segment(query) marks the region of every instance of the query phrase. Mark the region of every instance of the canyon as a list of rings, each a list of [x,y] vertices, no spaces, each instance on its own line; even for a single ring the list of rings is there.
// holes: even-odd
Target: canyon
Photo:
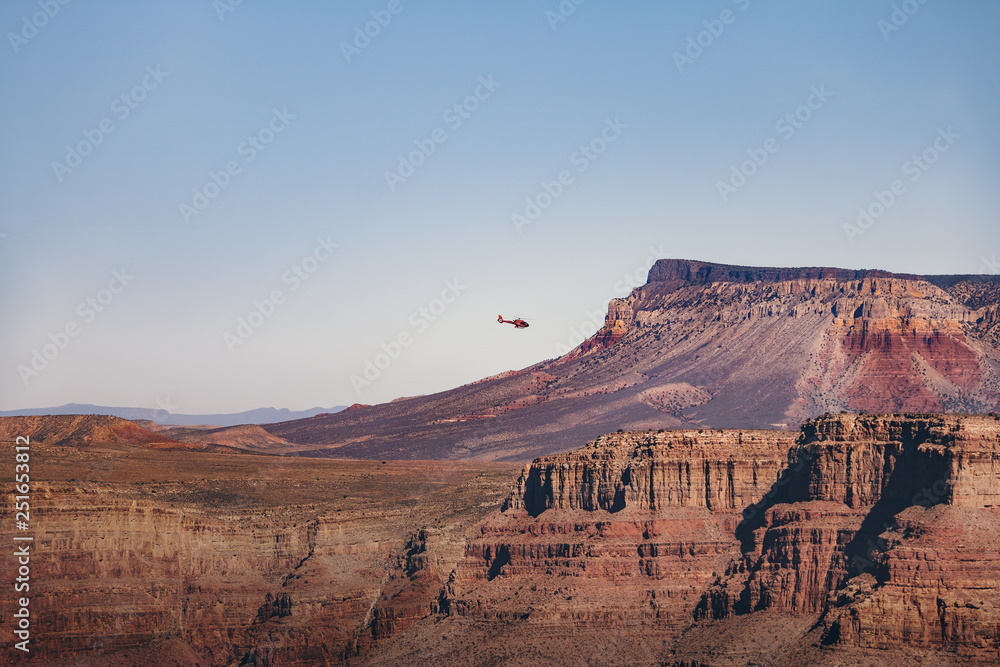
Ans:
[[[413,539],[420,538],[428,565],[448,572],[461,555],[460,535],[502,501],[515,468],[507,464],[316,460],[261,455],[230,448],[177,442],[115,417],[88,416],[0,417],[0,439],[11,445],[17,436],[31,439],[31,576],[32,652],[26,656],[5,642],[0,663],[35,665],[288,665],[341,664],[371,637],[370,622],[389,613],[379,602]],[[13,627],[14,595],[8,595],[0,610],[0,627]],[[12,583],[18,571],[16,558],[0,558],[0,578]],[[3,525],[13,526],[12,504],[4,504]]]
[[[995,665],[1000,657],[1000,551],[995,540],[1000,520],[1000,415],[837,414],[806,421],[798,436],[781,431],[723,430],[667,430],[608,434],[577,451],[540,458],[525,467],[500,511],[482,520],[437,605],[449,614],[432,625],[446,637],[460,629],[472,637],[460,652],[448,641],[427,648],[428,663],[459,665],[471,650],[476,665],[499,652],[505,664],[805,665],[810,664],[933,665]],[[376,656],[405,661],[419,634],[414,630],[386,642]]]
[[[135,424],[108,417],[0,418],[0,436],[29,435],[32,443],[34,559],[31,595],[37,641],[29,665],[469,665],[647,664],[652,665],[988,665],[1000,659],[1000,422],[1000,415],[913,414],[828,414],[806,420],[800,430],[666,429],[612,432],[570,452],[541,457],[522,467],[490,462],[325,460],[271,455],[156,440]],[[11,559],[3,559],[1,576],[12,579]],[[12,621],[9,602],[3,609],[2,624]]]

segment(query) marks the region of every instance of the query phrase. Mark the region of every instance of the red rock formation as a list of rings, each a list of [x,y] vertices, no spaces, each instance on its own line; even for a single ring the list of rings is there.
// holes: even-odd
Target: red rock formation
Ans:
[[[187,443],[213,444],[274,454],[282,454],[294,452],[298,447],[281,438],[272,435],[257,425],[241,425],[217,428],[161,427],[158,432],[167,437]]]
[[[501,513],[483,522],[446,588],[447,610],[466,621],[537,627],[587,628],[599,624],[681,643],[675,646],[695,650],[676,637],[696,619],[736,619],[750,614],[803,615],[821,619],[823,644],[846,652],[902,647],[932,655],[951,650],[969,664],[982,664],[1000,651],[1000,555],[995,542],[1000,526],[1000,418],[986,416],[918,415],[829,415],[806,423],[795,444],[780,432],[730,431],[621,433],[606,436],[575,452],[538,459],[524,470]]]
[[[57,415],[49,416],[0,417],[0,440],[11,441],[20,436],[30,437],[31,441],[54,445],[90,446],[107,444],[137,446],[153,448],[201,448],[196,445],[192,447],[163,435],[146,429],[131,421],[104,415]]]
[[[600,623],[615,627],[640,625],[658,636],[671,636],[687,625],[701,593],[739,552],[733,533],[743,510],[760,500],[777,479],[794,436],[778,431],[663,431],[608,435],[570,454],[542,458],[525,468],[501,514],[481,524],[479,536],[470,543],[449,584],[446,599],[454,614],[473,619],[524,620],[543,625],[554,623],[580,627]]]
[[[825,641],[869,648],[905,645],[942,650],[958,650],[978,660],[1000,649],[1000,590],[1000,554],[994,540],[1000,521],[1000,421],[991,416],[933,416],[853,415],[826,418],[805,424],[800,442],[789,452],[792,462],[802,462],[800,474],[791,477],[786,496],[767,510],[759,522],[743,524],[753,532],[742,557],[729,568],[728,577],[705,595],[701,612],[718,617],[764,609],[778,612],[825,613]]]
[[[466,458],[524,460],[569,449],[609,431],[701,427],[736,428],[794,428],[810,417],[843,410],[881,412],[986,412],[1000,409],[1000,324],[997,320],[1000,277],[953,276],[931,277],[825,268],[753,268],[680,260],[660,260],[650,269],[648,282],[624,298],[611,300],[602,328],[567,354],[519,371],[507,372],[445,392],[338,414],[265,426],[272,433],[311,450],[309,455],[369,458]]]
[[[248,454],[225,448],[197,452],[171,440],[168,447],[147,447],[138,426],[116,418],[0,418],[0,433],[5,441],[28,434],[31,444],[31,582],[32,651],[29,662],[7,642],[0,652],[0,664],[30,664],[36,667],[62,667],[69,664],[234,666],[340,664],[357,653],[360,636],[383,638],[432,613],[431,604],[444,585],[440,576],[421,589],[416,575],[393,589],[397,561],[446,576],[460,557],[463,532],[499,504],[516,472],[511,466],[433,462],[414,464],[315,460]],[[17,558],[0,558],[0,578],[11,583],[17,575]],[[0,605],[0,626],[12,628],[15,599]],[[422,547],[407,554],[407,539],[416,532]],[[13,504],[3,518],[12,525]]]

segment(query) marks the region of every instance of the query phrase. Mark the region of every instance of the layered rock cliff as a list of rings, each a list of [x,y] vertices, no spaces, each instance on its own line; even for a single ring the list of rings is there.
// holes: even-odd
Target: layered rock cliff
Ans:
[[[483,522],[451,578],[445,596],[452,615],[472,621],[517,622],[528,628],[560,626],[562,634],[601,627],[641,634],[654,646],[665,645],[690,624],[700,596],[739,554],[739,542],[733,537],[742,511],[760,501],[779,478],[795,436],[781,431],[681,431],[608,434],[576,452],[538,459],[525,468],[501,513]],[[643,662],[643,654],[625,651],[618,657]]]
[[[555,623],[578,628],[600,623],[632,633],[636,628],[690,656],[699,654],[690,628],[753,617],[755,623],[786,616],[811,618],[783,650],[862,652],[872,664],[889,664],[867,650],[904,648],[924,657],[954,655],[964,664],[989,664],[1000,652],[1000,553],[995,537],[1000,526],[1000,417],[989,415],[843,415],[810,420],[795,439],[775,431],[677,431],[611,434],[569,454],[540,458],[525,468],[501,513],[483,522],[446,588],[449,611],[459,617],[545,627]],[[744,664],[713,653],[704,664]]]
[[[686,413],[716,426],[734,423],[728,415],[744,412],[744,423],[758,423],[739,402],[741,390],[755,389],[758,411],[773,410],[776,403],[784,403],[783,416],[774,423],[796,424],[825,411],[985,411],[1000,407],[1000,357],[995,348],[997,282],[960,276],[938,281],[952,291],[936,286],[934,278],[866,271],[818,268],[778,269],[729,266],[682,260],[659,260],[650,271],[649,283],[611,304],[603,327],[570,357],[599,355],[612,368],[622,355],[633,356],[637,348],[658,362],[650,365],[662,373],[665,366],[672,368],[676,378],[704,388],[715,400]],[[759,387],[768,377],[778,381]]]

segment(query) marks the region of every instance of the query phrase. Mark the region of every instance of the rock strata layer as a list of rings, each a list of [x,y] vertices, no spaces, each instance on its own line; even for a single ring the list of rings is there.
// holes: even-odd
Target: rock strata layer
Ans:
[[[641,631],[697,656],[697,647],[678,638],[692,627],[749,618],[814,617],[791,643],[814,644],[828,653],[906,648],[926,656],[957,655],[963,664],[992,664],[1000,647],[1000,415],[879,414],[875,415],[828,415],[807,422],[797,437],[774,431],[674,431],[611,434],[571,453],[540,458],[525,468],[501,512],[484,521],[447,586],[448,609],[459,618],[540,626],[585,627],[600,623],[629,632]],[[733,664],[718,655],[704,654],[705,664]]]
[[[455,614],[472,618],[525,619],[537,623],[640,625],[665,636],[689,624],[701,593],[738,553],[738,543],[733,536],[742,511],[759,501],[778,479],[795,435],[778,431],[681,431],[609,434],[575,452],[538,459],[524,469],[502,512],[482,524],[448,586],[448,601]]]

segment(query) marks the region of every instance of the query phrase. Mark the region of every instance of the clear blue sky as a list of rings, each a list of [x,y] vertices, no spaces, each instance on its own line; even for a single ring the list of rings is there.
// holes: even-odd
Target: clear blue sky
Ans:
[[[1,4],[0,159],[0,410],[74,403],[159,407],[190,413],[378,402],[443,389],[556,356],[602,318],[607,302],[642,281],[653,255],[756,265],[867,267],[918,273],[993,273],[1000,250],[1000,41],[1000,4],[985,0],[916,2],[861,1],[564,2],[508,2],[284,2],[208,0],[151,3],[15,0]],[[525,331],[496,323],[497,314],[533,318]],[[859,206],[878,214],[856,229]]]

